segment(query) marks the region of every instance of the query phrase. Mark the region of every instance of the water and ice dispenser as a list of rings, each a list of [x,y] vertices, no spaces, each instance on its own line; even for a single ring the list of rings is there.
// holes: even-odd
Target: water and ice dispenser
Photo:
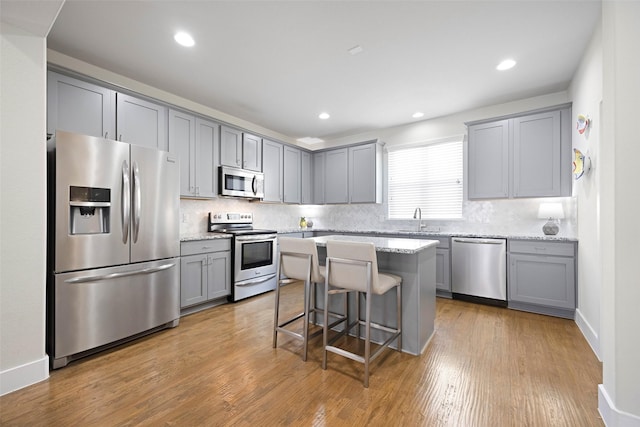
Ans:
[[[84,187],[70,186],[69,198],[70,220],[69,230],[71,235],[86,234],[105,234],[110,232],[111,196],[111,190],[107,188]]]

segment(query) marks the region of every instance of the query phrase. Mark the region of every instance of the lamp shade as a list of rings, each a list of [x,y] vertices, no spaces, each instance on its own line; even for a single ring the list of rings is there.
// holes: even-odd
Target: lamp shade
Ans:
[[[538,214],[538,218],[543,218],[564,219],[564,213],[563,208],[561,203],[541,203],[539,207]]]

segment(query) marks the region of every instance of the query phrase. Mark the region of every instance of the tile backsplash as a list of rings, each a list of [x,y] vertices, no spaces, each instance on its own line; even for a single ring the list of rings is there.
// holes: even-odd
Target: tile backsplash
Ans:
[[[298,228],[299,220],[302,215],[314,222],[313,228],[356,230],[393,230],[417,228],[417,220],[386,220],[387,204],[321,205],[292,205],[251,202],[239,199],[218,198],[214,200],[181,199],[181,235],[200,233],[206,231],[208,212],[251,212],[254,217],[254,227],[259,228],[271,228],[279,230],[293,230]],[[513,235],[542,235],[542,225],[547,221],[537,218],[539,204],[544,201],[561,202],[564,209],[565,219],[561,220],[559,236],[574,238],[577,234],[577,203],[574,197],[547,199],[518,199],[475,201],[465,201],[463,207],[463,218],[459,220],[423,220],[423,224],[437,229],[441,232]]]

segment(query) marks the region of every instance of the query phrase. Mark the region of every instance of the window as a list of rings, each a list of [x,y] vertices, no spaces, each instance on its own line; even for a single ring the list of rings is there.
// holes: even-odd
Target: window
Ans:
[[[400,148],[390,151],[388,155],[388,219],[412,219],[416,208],[420,206],[423,219],[462,219],[463,186],[463,140],[437,143],[408,148]]]

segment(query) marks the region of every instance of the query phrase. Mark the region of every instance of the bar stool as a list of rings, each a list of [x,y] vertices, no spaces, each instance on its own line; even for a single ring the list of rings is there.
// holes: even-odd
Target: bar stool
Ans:
[[[273,348],[277,348],[277,336],[278,332],[303,340],[303,361],[307,361],[308,343],[309,339],[321,333],[323,329],[320,329],[309,336],[310,313],[314,316],[312,323],[316,323],[316,313],[325,313],[325,309],[317,308],[315,303],[316,283],[324,283],[324,266],[319,266],[316,243],[311,239],[307,239],[284,237],[278,237],[280,251],[277,275],[277,283],[275,295],[274,325],[273,334]],[[299,281],[304,281],[304,307],[302,312],[284,320],[279,320],[280,300],[280,287]],[[290,324],[302,317],[304,322],[301,334],[286,328]],[[328,313],[328,315],[339,318],[330,327],[334,326],[344,320],[347,316],[335,313]]]
[[[391,274],[379,273],[375,248],[374,244],[339,241],[327,241],[327,256],[325,282],[325,305],[328,306],[329,295],[356,293],[356,316],[354,321],[349,323],[347,319],[345,328],[329,340],[328,335],[329,327],[323,326],[323,343],[324,347],[322,368],[327,369],[327,351],[332,352],[364,364],[364,387],[369,387],[369,370],[370,364],[392,341],[397,339],[397,349],[401,352],[402,345],[401,338],[402,310],[401,277]],[[375,323],[371,321],[371,307],[373,295],[383,295],[395,286],[397,294],[396,321],[396,328]],[[360,340],[360,324],[365,326],[364,347],[364,356],[333,345],[338,339],[356,327],[356,336]],[[371,328],[391,334],[372,355],[370,350]],[[360,319],[360,293],[365,295],[365,320]],[[326,313],[324,325],[328,324]]]

